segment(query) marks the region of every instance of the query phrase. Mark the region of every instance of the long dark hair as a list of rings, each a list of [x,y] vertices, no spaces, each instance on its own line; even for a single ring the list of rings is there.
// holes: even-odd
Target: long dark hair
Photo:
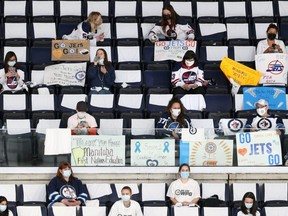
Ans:
[[[98,51],[103,51],[104,55],[104,65],[107,71],[111,68],[112,65],[111,64],[108,60],[108,56],[106,50],[102,48],[98,48],[100,49],[97,49],[96,54],[96,56]]]
[[[185,60],[192,59],[194,59],[194,66],[197,65],[197,57],[195,53],[193,52],[195,51],[189,50],[187,51],[186,52],[183,57],[182,62],[181,60],[182,64],[186,65],[185,64]]]
[[[181,170],[183,168],[181,167],[187,166],[190,173],[190,168],[189,164],[185,163],[181,164],[178,170],[179,174]]]
[[[256,216],[257,207],[257,203],[255,198],[255,194],[254,196],[253,192],[248,192],[246,193],[245,193],[242,199],[241,207],[240,207],[242,212],[246,215],[249,213],[253,215],[254,216]],[[253,200],[253,204],[250,210],[248,212],[248,210],[245,205],[245,198],[251,198]]]
[[[0,212],[0,216],[8,216],[9,215],[8,204],[8,199],[7,201],[6,197],[2,196],[0,196],[0,203],[4,201],[6,201],[7,205],[7,207],[5,211],[4,212]]]
[[[175,29],[176,23],[180,16],[177,13],[174,9],[172,5],[168,4],[166,6],[165,4],[162,10],[162,17],[163,15],[163,11],[165,10],[169,10],[171,13],[171,25],[170,27],[174,29]],[[165,32],[166,26],[168,25],[168,21],[163,19],[163,16],[161,19],[161,24],[163,32]]]
[[[180,105],[181,112],[180,113],[176,120],[178,120],[176,121],[183,125],[185,125],[185,117],[184,119],[186,109],[185,108],[180,99],[179,99],[175,97],[173,97],[169,102],[166,108],[166,112],[170,115],[171,115],[171,111],[170,111],[174,103],[179,103]]]
[[[75,179],[73,171],[69,162],[65,161],[61,161],[63,162],[59,162],[61,163],[59,164],[56,176],[61,179],[64,180],[64,178],[61,172],[59,171],[63,169],[64,169],[68,167],[71,171],[71,176],[69,178],[73,179],[74,177]]]
[[[18,63],[16,54],[12,51],[8,51],[10,52],[7,52],[4,60],[4,69],[6,74],[8,72],[8,68],[9,68],[8,62],[11,58],[15,56],[16,61],[16,64],[14,66],[16,69],[17,72],[18,65],[17,63]]]

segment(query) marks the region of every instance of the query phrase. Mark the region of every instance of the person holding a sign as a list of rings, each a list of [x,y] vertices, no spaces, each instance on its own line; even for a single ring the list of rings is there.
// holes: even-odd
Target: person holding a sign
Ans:
[[[85,205],[86,200],[88,196],[85,191],[84,185],[82,183],[78,178],[74,177],[74,176],[70,163],[65,161],[62,161],[59,165],[56,176],[49,182],[48,187],[49,206],[78,206]]]
[[[121,200],[118,201],[114,203],[110,211],[108,216],[117,216],[121,215],[137,216],[143,216],[139,203],[133,200],[131,200],[132,192],[131,188],[128,186],[124,186],[121,191]]]
[[[2,86],[2,91],[18,91],[23,89],[24,81],[24,73],[23,71],[19,69],[17,62],[17,57],[15,53],[11,51],[8,51],[6,55],[4,61],[4,68],[0,70],[0,83]],[[0,91],[1,93],[1,88]]]
[[[112,94],[111,90],[114,84],[115,78],[115,71],[112,65],[108,60],[107,53],[104,49],[101,48],[96,51],[96,53],[93,64],[90,65],[87,72],[87,79],[88,87],[90,90],[90,94]]]
[[[62,38],[64,40],[90,40],[90,45],[92,46],[96,46],[97,42],[102,41],[104,40],[104,36],[105,36],[103,31],[101,31],[101,25],[103,21],[100,13],[98,12],[92,11],[86,20],[77,25],[69,35],[63,35]]]
[[[96,134],[97,123],[96,122],[95,118],[91,115],[87,113],[87,107],[86,102],[82,101],[81,101],[77,103],[76,109],[77,113],[69,117],[67,125],[69,126],[67,127],[72,129],[72,134],[83,135],[92,134]]]
[[[248,192],[244,194],[241,204],[241,206],[238,210],[237,216],[243,216],[247,215],[254,216],[260,216],[260,212],[258,210],[257,203],[255,197],[255,196],[252,192]]]
[[[203,86],[207,86],[207,82],[204,79],[204,72],[196,66],[196,55],[192,50],[188,50],[183,57],[182,61],[176,65],[173,69],[171,80],[173,88],[172,92],[173,92],[174,95],[179,94],[200,94],[204,95],[205,94],[205,90]]]
[[[181,138],[181,129],[184,128],[192,128],[192,124],[191,121],[187,115],[185,115],[185,109],[180,99],[174,97],[170,100],[166,109],[166,111],[160,118],[158,122],[156,127],[158,128],[162,128],[164,130],[157,130],[158,135],[163,135],[163,134],[167,137],[173,137],[178,140]]]
[[[189,179],[190,171],[190,167],[189,165],[184,163],[179,168],[178,173],[180,177],[180,178],[172,182],[169,187],[167,192],[167,196],[170,197],[171,202],[174,206],[178,207],[183,206],[195,206],[198,202],[200,198],[200,188],[198,182],[190,178]]]
[[[195,34],[194,36],[194,31],[188,23],[177,14],[172,5],[168,5],[164,6],[162,10],[162,17],[159,23],[158,23],[153,27],[149,33],[149,39],[152,43],[153,42],[159,41],[158,35],[160,35],[164,36],[166,40],[194,40]]]
[[[266,31],[267,37],[268,38],[260,41],[259,42],[257,46],[257,54],[270,53],[287,53],[284,42],[281,40],[276,39],[276,37],[278,33],[278,28],[275,24],[271,23],[268,27]]]

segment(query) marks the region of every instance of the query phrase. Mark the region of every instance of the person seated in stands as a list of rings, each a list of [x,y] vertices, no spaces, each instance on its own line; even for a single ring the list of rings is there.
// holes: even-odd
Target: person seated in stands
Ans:
[[[70,163],[65,161],[62,161],[59,165],[56,176],[52,178],[48,185],[48,189],[49,205],[47,206],[78,206],[85,205],[86,200],[88,196],[85,191],[85,188],[81,180],[80,180],[74,176]]]
[[[13,214],[8,208],[8,199],[7,201],[6,197],[2,196],[0,196],[0,216],[13,216]]]
[[[181,62],[176,64],[172,71],[172,75],[171,79],[172,85],[173,87],[172,92],[174,95],[179,94],[200,94],[204,95],[205,94],[205,90],[203,86],[207,86],[208,83],[204,80],[204,72],[200,69],[198,68],[197,64],[196,55],[193,51],[189,50],[184,54],[182,61]]]
[[[160,118],[156,126],[158,135],[163,135],[167,137],[172,137],[178,140],[181,138],[181,129],[184,128],[192,128],[192,124],[191,121],[187,115],[185,115],[185,109],[180,99],[173,97],[169,102],[165,112],[163,114]],[[158,129],[163,128],[163,131]]]
[[[131,188],[128,186],[124,186],[121,191],[121,200],[118,201],[114,203],[110,211],[108,216],[117,216],[121,215],[137,216],[143,216],[139,203],[133,200],[131,200],[132,192]]]
[[[195,34],[194,36],[194,31],[188,23],[182,18],[177,14],[172,5],[167,5],[163,7],[162,12],[162,17],[159,23],[156,24],[151,30],[148,35],[151,42],[155,42],[160,40],[158,36],[164,36],[166,40],[194,40]]]
[[[111,90],[114,84],[115,78],[115,71],[112,65],[108,60],[107,53],[104,49],[100,48],[96,52],[95,58],[93,64],[90,65],[87,72],[87,80],[88,87],[90,90],[90,94],[112,94]]]
[[[19,70],[19,66],[17,63],[17,57],[15,53],[11,51],[8,51],[6,55],[4,61],[4,68],[0,70],[0,83],[2,86],[2,91],[11,91],[13,92],[18,91],[23,89],[24,81],[24,73],[20,68]]]
[[[270,24],[267,29],[266,31],[267,37],[268,38],[260,41],[259,42],[257,46],[257,54],[270,53],[287,53],[286,48],[283,41],[281,40],[276,39],[277,33],[278,35],[278,27],[274,24]]]
[[[183,206],[195,206],[198,202],[200,198],[200,188],[198,182],[190,178],[189,179],[190,173],[190,167],[189,165],[184,163],[179,167],[178,174],[180,178],[179,178],[171,183],[169,187],[167,192],[167,196],[170,197],[171,202],[174,206],[178,207]]]
[[[77,25],[69,35],[64,35],[63,34],[62,39],[67,40],[90,40],[90,45],[92,46],[96,46],[97,42],[102,41],[104,40],[104,36],[105,36],[103,31],[101,31],[102,27],[101,25],[103,21],[100,13],[98,12],[92,11],[94,12],[91,12],[86,20]]]
[[[284,146],[284,142],[285,128],[282,118],[273,114],[269,114],[269,105],[267,101],[263,99],[260,99],[255,103],[257,115],[251,115],[248,119],[245,126],[244,127],[244,132],[252,132],[264,130],[276,130],[276,132],[280,137],[282,148],[282,154],[285,155],[283,158],[285,162],[285,165],[288,165],[288,160],[287,147]]]
[[[241,204],[241,206],[238,210],[237,216],[260,216],[260,212],[258,210],[257,203],[255,197],[255,196],[252,192],[248,192],[244,194]]]
[[[67,125],[68,125],[68,128],[72,129],[72,134],[82,135],[91,134],[96,134],[97,123],[96,122],[95,118],[91,115],[87,113],[87,107],[86,102],[82,101],[81,101],[77,103],[76,109],[77,113],[69,117]]]

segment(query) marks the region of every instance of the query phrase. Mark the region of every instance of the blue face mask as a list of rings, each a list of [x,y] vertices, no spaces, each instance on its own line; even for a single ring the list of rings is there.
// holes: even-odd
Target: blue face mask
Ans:
[[[130,195],[122,195],[122,201],[129,201],[130,199]]]
[[[65,170],[64,169],[63,176],[67,178],[70,177],[71,173],[71,170]]]
[[[182,179],[186,179],[189,178],[189,172],[180,172],[180,176]]]
[[[6,211],[7,207],[7,205],[0,205],[0,212],[2,212]]]

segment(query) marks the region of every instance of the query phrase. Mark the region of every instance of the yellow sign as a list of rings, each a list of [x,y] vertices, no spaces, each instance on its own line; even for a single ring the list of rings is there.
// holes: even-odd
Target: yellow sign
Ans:
[[[88,40],[52,40],[52,55],[51,57],[52,61],[89,61],[90,55],[90,44]]]
[[[262,75],[262,73],[256,70],[250,68],[246,66],[227,57],[224,57],[221,62],[220,67],[220,68],[227,78],[229,81],[231,77],[237,84],[242,85],[250,85],[254,86],[258,85],[260,79]]]

